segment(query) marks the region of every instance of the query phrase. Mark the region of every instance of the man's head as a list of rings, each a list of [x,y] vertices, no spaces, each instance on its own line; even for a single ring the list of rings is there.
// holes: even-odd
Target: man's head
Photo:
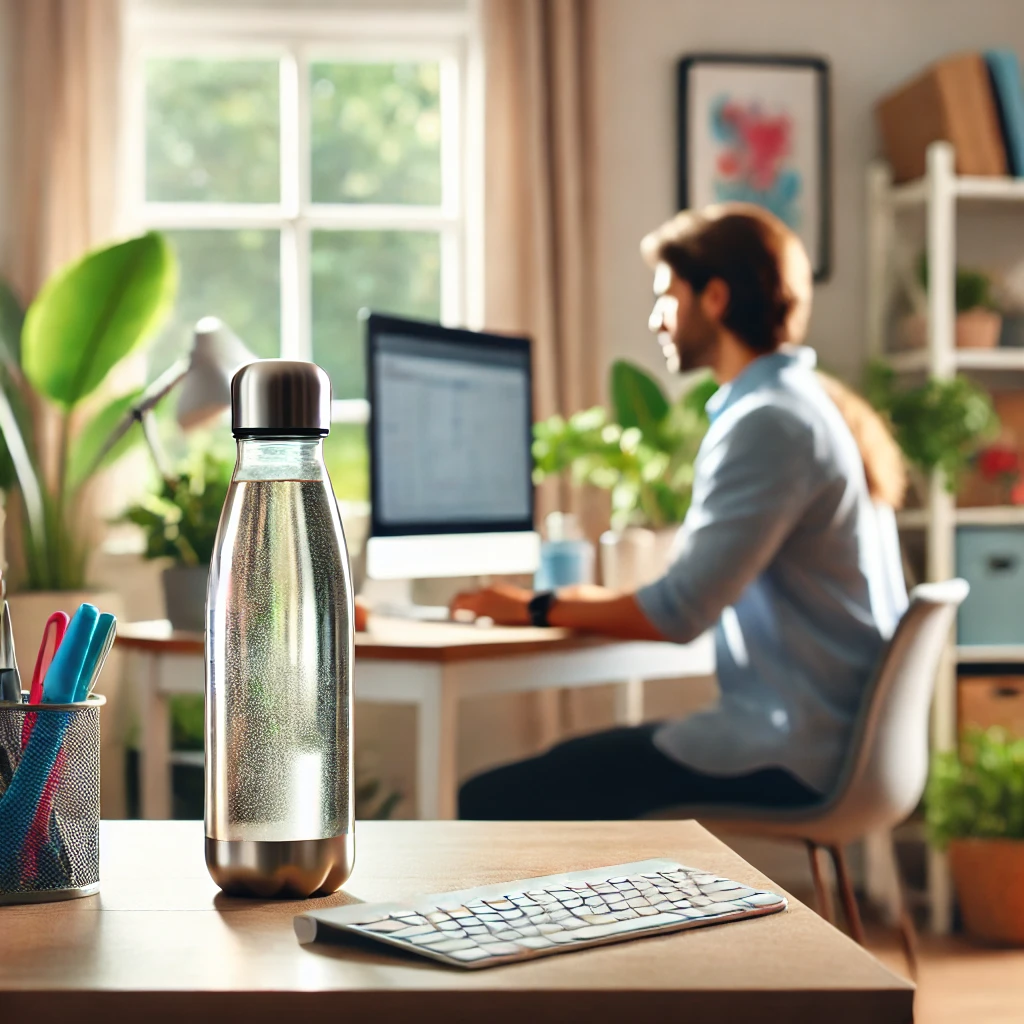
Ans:
[[[811,268],[804,248],[795,234],[775,216],[751,204],[729,203],[681,213],[642,240],[641,253],[655,272],[655,304],[648,324],[661,343],[670,370],[684,372],[706,366],[717,367],[723,344],[738,342],[755,357],[772,351],[785,342],[801,343],[805,334],[811,305]]]

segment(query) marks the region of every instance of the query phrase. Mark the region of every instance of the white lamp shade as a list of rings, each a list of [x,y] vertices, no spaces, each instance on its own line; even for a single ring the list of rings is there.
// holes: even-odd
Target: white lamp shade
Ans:
[[[219,318],[205,317],[196,324],[188,371],[181,382],[177,411],[177,421],[183,430],[192,429],[216,418],[231,406],[231,380],[239,368],[257,359]]]

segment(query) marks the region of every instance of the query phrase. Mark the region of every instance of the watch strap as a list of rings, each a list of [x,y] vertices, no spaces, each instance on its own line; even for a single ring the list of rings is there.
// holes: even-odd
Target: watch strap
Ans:
[[[554,591],[543,591],[534,595],[527,606],[531,622],[536,627],[546,627],[550,625],[548,618],[550,609],[557,599]]]

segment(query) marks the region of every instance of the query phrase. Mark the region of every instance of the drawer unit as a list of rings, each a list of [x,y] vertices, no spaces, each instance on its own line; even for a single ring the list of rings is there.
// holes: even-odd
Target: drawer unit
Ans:
[[[956,530],[956,555],[957,573],[969,582],[971,590],[958,615],[958,643],[962,645],[1024,644],[1024,527],[978,527],[964,526]]]

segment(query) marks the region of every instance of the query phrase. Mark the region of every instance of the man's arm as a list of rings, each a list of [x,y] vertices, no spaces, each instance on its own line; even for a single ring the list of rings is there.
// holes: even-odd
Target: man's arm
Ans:
[[[665,638],[643,613],[634,596],[594,586],[562,588],[558,593],[547,619],[551,626],[568,628],[626,639],[661,640]],[[500,624],[525,625],[530,623],[528,604],[534,593],[526,589],[507,585],[499,585],[460,595],[452,602],[452,613],[469,613],[476,617],[487,617]]]

